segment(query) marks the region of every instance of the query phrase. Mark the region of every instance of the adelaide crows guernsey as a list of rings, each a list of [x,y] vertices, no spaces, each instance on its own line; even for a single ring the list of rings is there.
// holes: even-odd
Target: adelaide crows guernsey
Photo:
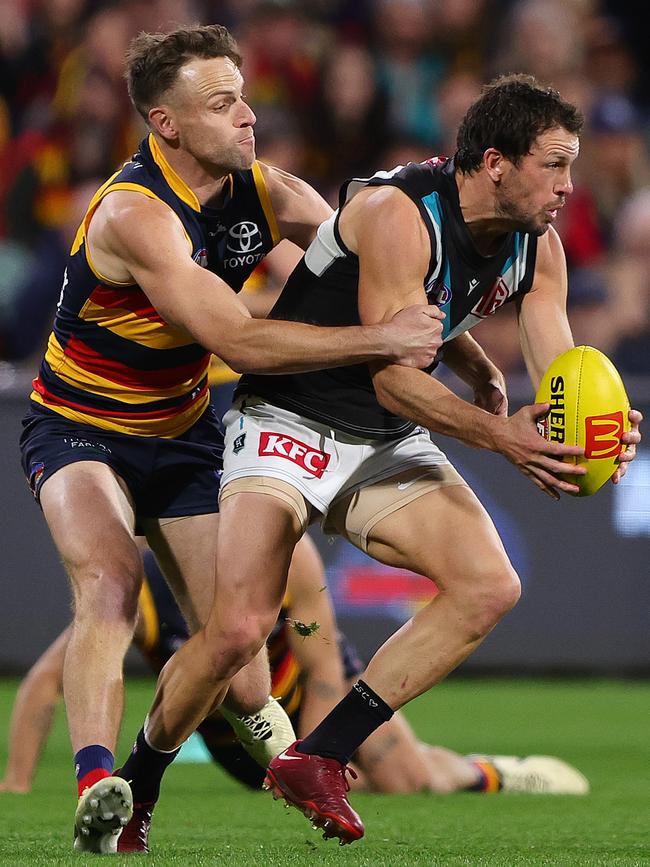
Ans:
[[[445,341],[453,339],[496,311],[500,306],[526,293],[532,285],[537,247],[537,237],[521,232],[507,234],[498,253],[488,257],[479,255],[462,216],[453,160],[439,158],[378,173],[369,179],[353,179],[342,186],[338,212],[319,227],[316,238],[289,279],[270,316],[326,326],[359,325],[358,290],[359,258],[347,249],[341,238],[338,226],[341,207],[361,189],[367,186],[391,185],[399,188],[416,203],[429,235],[431,254],[423,285],[429,303],[439,306],[445,313],[443,337]],[[364,438],[395,438],[407,434],[415,425],[383,409],[377,400],[367,364],[362,364],[308,373],[277,376],[245,375],[237,389],[237,395],[257,395],[274,404],[331,427]],[[391,255],[404,255],[398,248]]]
[[[93,214],[105,196],[116,190],[137,191],[170,207],[181,221],[193,260],[222,278],[234,290],[238,292],[253,269],[281,238],[259,163],[250,170],[231,173],[225,204],[218,209],[201,206],[194,193],[169,165],[151,134],[141,143],[139,151],[97,191],[79,228],[69,258],[52,333],[30,399],[35,403],[76,422],[133,435],[176,438],[196,422],[209,404],[207,371],[211,355],[184,331],[163,320],[137,283],[113,283],[96,270],[87,247],[86,234]],[[183,288],[191,295],[192,285]]]

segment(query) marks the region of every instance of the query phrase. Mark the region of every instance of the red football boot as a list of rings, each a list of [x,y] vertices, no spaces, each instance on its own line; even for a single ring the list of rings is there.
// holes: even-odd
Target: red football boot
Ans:
[[[275,799],[283,798],[288,804],[298,808],[312,821],[314,828],[323,828],[323,838],[339,837],[341,846],[359,839],[364,835],[364,824],[348,802],[347,795],[350,787],[346,777],[346,771],[356,778],[353,770],[335,759],[301,753],[294,748],[301,742],[296,741],[271,761],[268,767],[264,787],[271,790]]]
[[[155,802],[133,804],[133,816],[122,831],[118,841],[117,853],[149,853],[148,840],[151,824],[153,810]]]

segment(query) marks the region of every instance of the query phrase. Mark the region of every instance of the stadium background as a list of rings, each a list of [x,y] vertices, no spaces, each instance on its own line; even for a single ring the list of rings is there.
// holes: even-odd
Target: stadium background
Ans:
[[[168,0],[3,0],[0,21],[0,413],[0,474],[5,503],[0,538],[3,604],[0,608],[0,673],[22,673],[69,619],[69,599],[64,576],[43,521],[20,474],[17,447],[19,423],[59,293],[67,248],[91,193],[135,148],[144,130],[126,99],[121,62],[129,39],[140,30],[168,29],[191,21],[226,23],[239,39],[245,59],[246,94],[258,117],[256,129],[259,157],[308,179],[334,204],[339,183],[347,177],[453,150],[456,125],[482,83],[501,71],[528,71],[551,83],[584,110],[587,121],[575,174],[575,192],[557,222],[570,267],[570,315],[577,343],[593,344],[614,358],[628,384],[632,403],[650,416],[650,197],[650,61],[643,41],[650,19],[647,3],[582,0],[314,0],[299,2]],[[641,674],[649,671],[649,621],[650,461],[644,449],[620,488],[609,487],[590,500],[550,502],[498,457],[445,443],[447,450],[492,513],[524,582],[524,599],[463,668],[474,671]],[[423,579],[377,566],[346,544],[316,534],[339,615],[366,655],[431,595]],[[513,311],[506,308],[474,332],[508,376],[515,405],[532,398],[521,365]]]

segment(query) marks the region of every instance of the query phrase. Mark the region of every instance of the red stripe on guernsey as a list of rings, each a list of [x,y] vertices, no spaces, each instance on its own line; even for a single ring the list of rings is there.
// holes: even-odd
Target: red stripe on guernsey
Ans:
[[[186,403],[148,412],[138,412],[126,411],[122,412],[118,409],[105,410],[99,409],[91,405],[80,404],[63,398],[48,391],[39,377],[33,381],[34,390],[39,393],[47,404],[66,406],[79,411],[101,417],[127,419],[161,419],[179,415],[184,412],[195,403],[203,398],[208,389],[207,381],[194,397]],[[125,409],[129,405],[125,404]]]
[[[90,787],[100,780],[111,776],[110,772],[103,768],[98,768],[89,772],[78,781],[78,793],[79,797],[83,794],[84,790]]]
[[[65,347],[64,354],[83,369],[121,386],[136,390],[166,389],[175,387],[184,382],[191,380],[199,374],[205,366],[207,358],[203,357],[189,364],[163,369],[145,370],[133,368],[115,359],[109,358],[94,350],[77,337],[71,337]]]
[[[142,290],[135,286],[120,288],[112,288],[98,284],[88,298],[92,303],[105,308],[113,308],[126,309],[140,317],[157,322],[166,323],[151,304],[148,298]]]

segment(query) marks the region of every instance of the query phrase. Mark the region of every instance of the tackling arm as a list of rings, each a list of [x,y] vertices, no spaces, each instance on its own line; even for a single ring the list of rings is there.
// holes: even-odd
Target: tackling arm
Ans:
[[[111,278],[121,282],[135,282],[141,286],[160,315],[168,322],[186,331],[197,342],[220,357],[238,372],[284,373],[311,370],[386,357],[401,363],[425,366],[440,345],[439,326],[427,310],[404,311],[395,322],[370,327],[320,328],[306,324],[253,319],[236,295],[225,282],[193,261],[188,251],[188,242],[180,221],[166,205],[135,192],[118,191],[107,196],[93,217],[88,234],[95,259],[98,250],[104,259],[116,264],[117,277],[110,273]]]

